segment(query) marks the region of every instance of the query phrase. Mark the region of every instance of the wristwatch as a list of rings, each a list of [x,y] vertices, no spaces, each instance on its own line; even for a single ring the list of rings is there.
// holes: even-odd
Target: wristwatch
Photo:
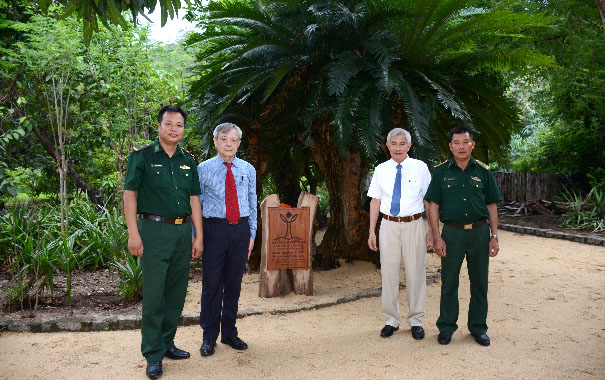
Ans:
[[[497,241],[498,239],[498,235],[496,234],[492,235],[490,235],[490,239],[494,239],[494,237]]]

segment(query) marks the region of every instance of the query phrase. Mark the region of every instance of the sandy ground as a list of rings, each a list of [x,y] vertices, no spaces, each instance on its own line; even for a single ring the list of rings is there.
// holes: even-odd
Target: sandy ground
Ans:
[[[369,298],[321,309],[276,315],[266,314],[244,318],[238,321],[240,336],[251,345],[247,351],[239,352],[219,343],[215,355],[205,358],[200,357],[201,331],[197,326],[179,328],[176,338],[177,347],[192,351],[192,358],[184,361],[164,360],[164,379],[449,379],[605,379],[605,248],[569,242],[500,232],[501,254],[491,262],[488,326],[492,343],[491,347],[482,347],[475,343],[465,328],[469,294],[466,267],[461,275],[459,328],[448,347],[437,344],[435,322],[438,315],[440,281],[429,286],[427,292],[427,313],[424,319],[427,336],[423,341],[414,341],[405,325],[389,339],[378,337],[385,320],[380,313],[380,297]],[[0,379],[145,379],[145,362],[140,353],[140,330],[111,332],[34,334],[30,333],[0,333]],[[365,263],[356,263],[333,271],[316,273],[315,296],[309,297],[292,295],[282,298],[258,299],[258,276],[248,275],[244,281],[240,310],[279,310],[293,304],[306,305],[312,299],[325,301],[363,289],[380,287],[379,271]],[[199,311],[199,289],[191,288],[186,309]],[[438,259],[429,255],[429,272],[434,272],[438,266]],[[402,313],[406,312],[405,291],[401,291]]]

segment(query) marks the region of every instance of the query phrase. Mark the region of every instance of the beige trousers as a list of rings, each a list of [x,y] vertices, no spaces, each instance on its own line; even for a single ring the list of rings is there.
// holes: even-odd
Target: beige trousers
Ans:
[[[409,310],[406,320],[409,326],[422,326],[422,318],[425,312],[426,306],[426,233],[424,220],[421,218],[411,222],[395,222],[382,219],[380,229],[379,240],[382,280],[382,313],[387,319],[386,324],[397,328],[401,322],[401,317],[398,299],[400,278],[401,262],[403,257],[405,270],[407,299]]]

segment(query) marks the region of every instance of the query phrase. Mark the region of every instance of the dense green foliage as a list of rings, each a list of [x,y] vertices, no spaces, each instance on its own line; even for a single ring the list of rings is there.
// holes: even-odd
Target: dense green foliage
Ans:
[[[525,71],[518,77],[512,79],[516,84],[517,95],[525,108],[526,128],[520,139],[515,141],[511,154],[511,169],[515,171],[535,171],[567,174],[574,184],[586,191],[592,186],[605,184],[605,36],[598,8],[593,3],[580,0],[561,0],[554,2],[526,2],[533,12],[544,12],[556,18],[556,28],[541,34],[535,40],[536,48],[556,58],[557,67]]]
[[[145,29],[117,29],[112,32],[103,30],[96,34],[87,48],[81,41],[79,25],[73,17],[61,20],[35,15],[27,23],[13,22],[7,28],[21,33],[21,38],[7,48],[0,67],[1,102],[0,107],[0,152],[2,159],[0,191],[5,194],[26,191],[31,194],[56,193],[58,188],[55,160],[52,152],[59,149],[56,143],[57,125],[60,121],[65,125],[67,163],[83,179],[83,183],[69,182],[72,190],[74,183],[83,191],[97,190],[104,199],[120,198],[125,161],[130,150],[141,141],[155,139],[155,113],[161,104],[181,103],[185,92],[184,78],[187,74],[188,59],[182,48],[167,47],[149,40]]]
[[[590,230],[597,232],[605,232],[605,191],[602,191],[597,188],[593,188],[585,198],[582,193],[575,190],[564,189],[562,193],[562,200],[566,202],[570,207],[570,211],[563,214],[556,222],[568,228]]]
[[[93,36],[88,47],[82,43],[80,25],[74,18],[58,19],[42,16],[24,4],[1,24],[2,47],[0,64],[0,200],[12,204],[3,210],[0,234],[0,268],[12,274],[7,298],[14,306],[28,300],[35,307],[38,295],[44,289],[54,292],[53,275],[62,274],[67,278],[69,303],[71,273],[74,269],[95,270],[103,268],[115,269],[120,273],[121,281],[119,289],[124,299],[137,299],[141,292],[140,262],[127,259],[127,236],[121,210],[121,192],[127,155],[136,144],[156,138],[156,111],[163,104],[181,103],[186,90],[187,67],[191,61],[180,45],[168,46],[148,40],[146,29],[114,28],[113,32],[103,28]],[[68,228],[65,235],[60,234],[60,210],[55,200],[59,189],[56,160],[61,147],[57,141],[59,122],[64,127],[66,161],[72,171],[68,185],[68,195],[72,198],[66,212]],[[96,207],[84,199],[79,189],[100,194]],[[29,201],[21,203],[10,196],[16,195]],[[61,11],[51,7],[51,14]]]
[[[67,301],[71,303],[71,289],[70,278],[74,269],[85,270],[96,270],[106,268],[117,268],[124,283],[132,283],[133,291],[123,293],[126,299],[137,298],[133,296],[140,291],[140,284],[129,278],[136,278],[136,261],[134,266],[135,274],[131,273],[127,245],[128,238],[124,219],[115,207],[110,209],[105,207],[96,208],[81,195],[70,203],[68,213],[70,217],[69,230],[67,236],[60,234],[58,207],[44,203],[18,203],[13,205],[0,216],[0,261],[14,275],[8,289],[8,300],[11,305],[19,304],[23,307],[25,301],[37,303],[39,294],[47,288],[52,296],[54,292],[54,274],[64,274],[67,279]]]

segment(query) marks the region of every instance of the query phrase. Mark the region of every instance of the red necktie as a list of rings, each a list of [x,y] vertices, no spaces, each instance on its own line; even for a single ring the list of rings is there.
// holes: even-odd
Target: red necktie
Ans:
[[[225,195],[226,217],[228,221],[232,224],[237,224],[240,218],[239,206],[238,202],[236,186],[233,173],[231,167],[233,163],[228,163],[224,163],[227,167],[227,171],[225,181]]]

